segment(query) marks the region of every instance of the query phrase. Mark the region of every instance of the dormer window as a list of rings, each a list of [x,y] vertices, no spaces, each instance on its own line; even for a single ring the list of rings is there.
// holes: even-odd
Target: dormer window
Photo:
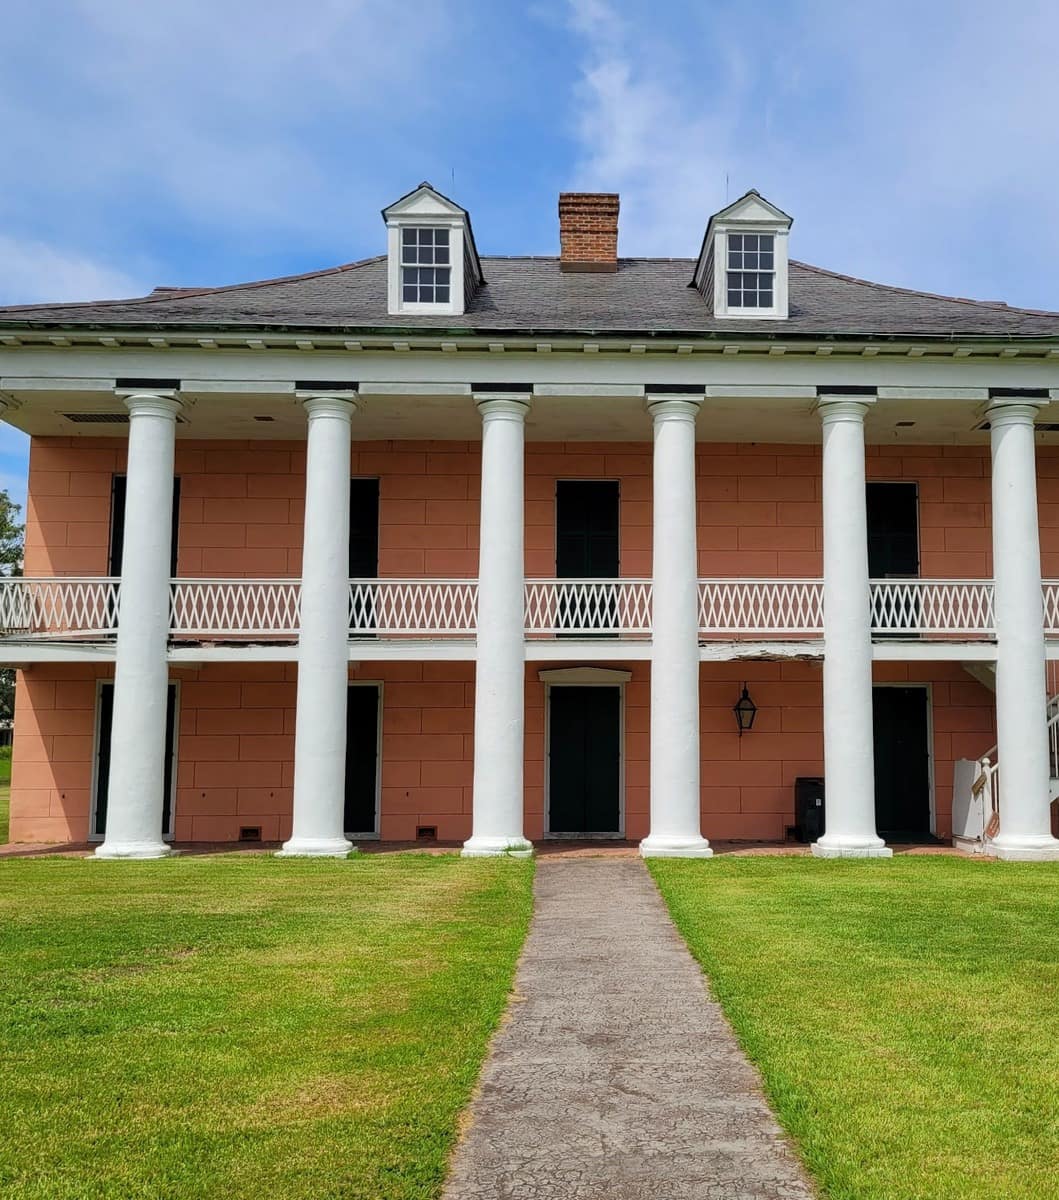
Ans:
[[[727,304],[729,308],[774,308],[774,235],[764,233],[731,233],[727,236]]]
[[[426,182],[382,211],[388,230],[387,276],[388,310],[390,315],[428,316],[433,315],[462,315],[484,281],[468,212],[434,189]]]
[[[710,218],[692,281],[716,317],[764,320],[788,318],[788,246],[791,218],[752,190]]]
[[[449,229],[413,227],[401,229],[401,276],[402,300],[404,304],[448,304],[450,300],[451,278],[450,251],[450,233]]]

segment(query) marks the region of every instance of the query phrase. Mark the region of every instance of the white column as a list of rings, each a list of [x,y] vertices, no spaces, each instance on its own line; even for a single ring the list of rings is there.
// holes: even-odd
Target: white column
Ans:
[[[995,398],[987,408],[991,426],[993,555],[995,586],[994,600],[997,640],[996,707],[1000,793],[1000,830],[992,845],[999,858],[1018,860],[1059,860],[1059,843],[1050,833],[1049,754],[1046,720],[1046,684],[1034,432],[1037,403],[1016,396]]]
[[[356,407],[354,394],[335,395],[299,392],[308,416],[308,432],[296,710],[294,787],[292,835],[279,853],[285,856],[344,856],[353,848],[344,833],[346,722],[349,664],[349,593],[348,582],[351,418]]]
[[[168,675],[167,653],[170,619],[171,536],[176,416],[182,406],[175,392],[153,393],[121,393],[130,412],[124,532],[114,687],[113,718],[105,839],[95,852],[98,858],[156,858],[169,854],[162,828]]]
[[[463,846],[464,856],[530,855],[533,847],[523,834],[524,790],[524,586],[524,426],[530,398],[487,394],[474,397],[483,422],[477,639],[472,836]]]
[[[643,857],[710,857],[713,851],[701,833],[700,802],[700,759],[698,601],[695,468],[695,419],[703,397],[696,395],[648,397],[647,406],[653,420],[654,440],[653,475],[653,598],[650,709],[650,833],[639,845]]]
[[[874,398],[821,395],[818,406],[823,426],[824,643],[823,696],[825,779],[825,833],[812,847],[813,854],[824,857],[887,857],[892,854],[875,830],[871,636],[864,447],[864,416]]]

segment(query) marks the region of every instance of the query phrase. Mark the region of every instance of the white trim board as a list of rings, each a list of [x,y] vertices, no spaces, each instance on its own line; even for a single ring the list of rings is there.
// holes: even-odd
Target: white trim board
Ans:
[[[627,669],[582,666],[566,668],[545,669],[538,671],[538,679],[548,684],[571,686],[610,686],[624,684],[632,678],[632,671]]]

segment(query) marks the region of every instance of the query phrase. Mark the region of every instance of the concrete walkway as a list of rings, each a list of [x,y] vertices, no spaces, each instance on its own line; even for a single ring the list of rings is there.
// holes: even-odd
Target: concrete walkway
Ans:
[[[756,1072],[743,1055],[717,1005],[708,997],[702,974],[674,928],[652,880],[638,858],[548,859],[538,863],[535,914],[519,970],[508,1018],[496,1035],[444,1195],[446,1200],[548,1200],[804,1200],[814,1195],[764,1101]]]

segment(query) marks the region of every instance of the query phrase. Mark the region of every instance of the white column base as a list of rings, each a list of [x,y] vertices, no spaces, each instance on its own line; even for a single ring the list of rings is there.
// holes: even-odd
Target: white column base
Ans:
[[[157,842],[150,841],[138,842],[118,842],[108,841],[98,846],[94,852],[93,858],[101,860],[120,859],[156,859],[170,856],[173,852],[170,846],[161,841]]]
[[[1002,839],[987,843],[986,852],[993,855],[999,860],[1010,861],[1059,861],[1059,840],[1048,836],[1036,838],[1031,837],[1012,839],[1008,842]]]
[[[534,850],[532,843],[520,836],[506,838],[482,836],[478,837],[473,836],[464,843],[461,852],[461,857],[503,857],[528,858],[533,856]]]
[[[811,844],[811,852],[813,856],[832,859],[839,858],[888,858],[893,856],[893,850],[880,841],[873,844],[866,843],[836,844],[830,844],[822,840]]]
[[[355,851],[353,844],[345,838],[332,839],[292,838],[286,842],[276,854],[281,857],[326,857],[343,858]]]
[[[642,858],[708,858],[713,856],[714,852],[705,838],[685,838],[650,835],[639,844],[639,852]]]

